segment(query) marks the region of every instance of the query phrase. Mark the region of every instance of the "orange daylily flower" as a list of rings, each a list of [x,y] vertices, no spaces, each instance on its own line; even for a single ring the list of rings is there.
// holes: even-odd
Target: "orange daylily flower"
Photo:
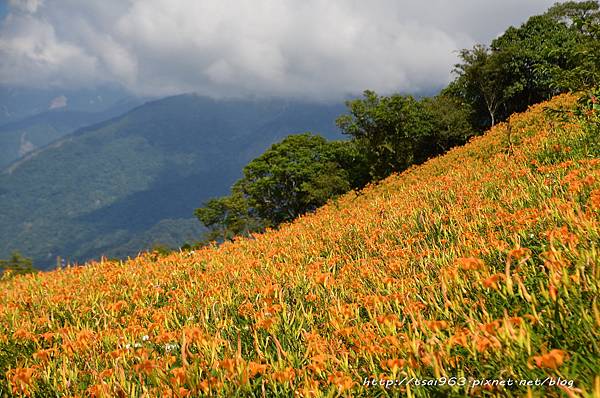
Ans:
[[[549,352],[543,355],[535,356],[531,358],[538,368],[542,368],[557,369],[561,366],[568,357],[568,353],[566,351],[558,349],[554,349]]]
[[[457,259],[457,261],[459,265],[462,270],[479,270],[483,268],[484,264],[483,260],[477,258],[471,257],[467,258],[461,258]]]

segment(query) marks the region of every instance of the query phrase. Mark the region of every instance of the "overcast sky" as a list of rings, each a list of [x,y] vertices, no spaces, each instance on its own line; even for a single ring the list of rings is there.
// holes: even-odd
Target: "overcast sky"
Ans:
[[[478,42],[487,43],[511,25],[519,25],[532,15],[542,13],[553,4],[552,0],[221,0],[1,0],[5,5],[0,7],[0,83],[36,86],[60,85],[72,88],[110,82],[120,84],[137,94],[158,96],[192,91],[213,96],[287,96],[326,99],[333,99],[371,89],[381,93],[400,92],[416,94],[436,90],[450,81],[452,65],[457,62],[456,51]]]

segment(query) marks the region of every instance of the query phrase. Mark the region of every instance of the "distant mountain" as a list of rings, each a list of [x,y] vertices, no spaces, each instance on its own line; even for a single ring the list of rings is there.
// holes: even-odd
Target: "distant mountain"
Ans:
[[[7,257],[12,250],[18,250],[41,266],[51,267],[56,256],[69,255],[70,259],[80,261],[103,255],[112,256],[133,255],[155,243],[175,245],[200,237],[201,224],[192,218],[193,210],[209,198],[226,194],[231,185],[241,174],[243,166],[275,142],[290,134],[307,131],[317,132],[329,138],[342,138],[333,121],[346,109],[340,104],[330,105],[279,100],[215,100],[194,95],[182,95],[147,103],[122,116],[79,130],[27,155],[7,168],[0,176],[0,258]]]
[[[141,104],[141,100],[133,98],[128,98],[110,106],[107,110],[97,112],[70,110],[64,107],[52,109],[21,120],[0,126],[0,169],[28,153],[36,149],[44,146],[79,128],[118,116]]]

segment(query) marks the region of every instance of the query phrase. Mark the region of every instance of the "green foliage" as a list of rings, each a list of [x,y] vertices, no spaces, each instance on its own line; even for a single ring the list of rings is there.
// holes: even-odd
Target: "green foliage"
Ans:
[[[582,95],[578,103],[577,113],[584,114],[596,119],[600,116],[600,88],[595,88]]]
[[[247,199],[245,198],[238,185],[234,185],[231,195],[212,199],[205,203],[204,207],[199,208],[195,210],[195,215],[209,230],[204,238],[211,241],[216,240],[221,241],[230,240],[237,235],[243,235],[256,230],[260,229],[261,225],[260,221],[250,215],[250,211]]]
[[[322,136],[307,134],[290,135],[281,142],[274,145],[263,154],[249,163],[243,170],[244,177],[236,184],[247,199],[249,206],[259,219],[266,220],[267,225],[277,225],[291,220],[326,203],[328,198],[347,192],[351,188],[347,171],[340,166],[338,159],[343,154],[342,147],[329,144]]]
[[[585,1],[569,1],[562,3],[557,3],[548,10],[545,15],[559,22],[562,22],[567,24],[574,23],[595,21],[597,22],[600,15],[598,11],[598,2],[594,0],[589,0]],[[575,26],[582,32],[586,31],[580,25]]]
[[[328,141],[326,145],[327,150],[334,160],[334,163],[338,165],[341,169],[345,171],[345,176],[351,189],[359,189],[363,187],[371,181],[368,167],[369,165],[362,147],[355,141],[347,141],[337,140],[335,141]]]
[[[431,130],[428,120],[421,118],[422,108],[417,100],[410,96],[393,95],[389,97],[379,96],[374,92],[368,90],[363,93],[364,98],[348,101],[347,104],[350,114],[340,116],[337,120],[337,124],[345,134],[350,135],[361,147],[365,149],[371,176],[377,180],[385,177],[395,170],[405,168],[414,162],[415,149],[421,137]]]
[[[430,139],[431,152],[436,153],[441,153],[446,151],[452,147],[466,143],[474,133],[472,122],[474,112],[470,104],[454,96],[441,93],[440,95],[422,100],[426,115],[431,118],[433,125],[433,130]]]
[[[307,212],[312,211],[326,203],[329,199],[353,189],[363,187],[368,180],[364,160],[354,143],[339,141],[330,142],[320,136],[305,133],[289,136],[279,143],[275,144],[264,153],[250,162],[243,170],[243,178],[234,184],[230,195],[210,200],[194,212],[198,218],[210,231],[205,238],[209,240],[225,240],[267,227],[275,227],[284,222],[288,222]]]
[[[545,15],[550,18],[565,25],[578,32],[581,42],[574,54],[574,67],[571,74],[576,79],[571,81],[567,80],[568,84],[567,87],[576,88],[598,86],[600,73],[600,60],[598,59],[600,47],[600,6],[597,0],[590,0],[580,2],[570,1],[563,3],[558,3],[549,9]],[[565,76],[569,75],[569,71],[565,71]]]
[[[585,147],[584,156],[590,158],[600,158],[600,88],[596,88],[582,96],[578,104],[578,108],[576,112],[582,126],[582,130],[583,136],[581,137],[579,145]]]
[[[460,76],[456,83],[456,91],[482,113],[489,116],[489,125],[494,125],[501,109],[506,107],[513,93],[523,88],[522,82],[518,81],[511,82],[506,70],[508,54],[496,55],[486,47],[479,44],[470,49],[465,49],[460,52],[460,57],[463,62],[456,65],[455,71]]]
[[[469,121],[471,111],[468,105],[455,98],[443,94],[439,96],[418,101],[410,96],[394,95],[387,97],[378,95],[372,91],[364,91],[364,98],[348,101],[347,106],[350,113],[339,117],[337,123],[344,133],[350,135],[357,146],[364,150],[371,178],[377,180],[384,178],[395,171],[401,171],[414,164],[420,163],[428,158],[444,152],[452,146],[465,142],[472,130]]]
[[[11,255],[9,259],[4,260],[0,260],[0,269],[4,275],[8,272],[9,275],[18,275],[32,273],[38,271],[33,267],[33,263],[31,259],[24,257],[18,252],[14,251]]]
[[[490,47],[477,45],[471,49],[462,50],[460,54],[461,62],[454,67],[457,78],[450,87],[451,92],[472,104],[477,113],[476,123],[484,128],[507,118],[510,114],[524,110],[530,105],[548,99],[561,92],[581,90],[598,84],[600,77],[600,17],[598,1],[579,2],[567,2],[553,6],[545,14],[531,17],[521,27],[511,27],[503,34],[492,42]]]

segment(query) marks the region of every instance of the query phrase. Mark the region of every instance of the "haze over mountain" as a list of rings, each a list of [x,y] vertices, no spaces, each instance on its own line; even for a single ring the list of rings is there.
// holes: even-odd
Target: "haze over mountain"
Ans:
[[[193,216],[193,210],[208,198],[225,194],[233,182],[240,176],[243,166],[273,143],[292,133],[308,131],[319,132],[329,138],[341,138],[333,120],[345,110],[341,104],[332,105],[284,100],[216,100],[194,95],[181,95],[147,103],[120,117],[78,130],[12,164],[0,176],[0,259],[14,250],[19,250],[42,267],[52,266],[57,255],[80,261],[101,255],[116,256],[133,255],[155,243],[177,245],[200,237],[201,225]]]
[[[13,122],[22,121],[27,118],[51,111],[61,110],[75,112],[95,113],[106,112],[134,101],[136,97],[120,86],[111,84],[95,85],[88,88],[73,88],[63,87],[59,85],[34,87],[24,84],[9,84],[0,80],[0,127]]]

